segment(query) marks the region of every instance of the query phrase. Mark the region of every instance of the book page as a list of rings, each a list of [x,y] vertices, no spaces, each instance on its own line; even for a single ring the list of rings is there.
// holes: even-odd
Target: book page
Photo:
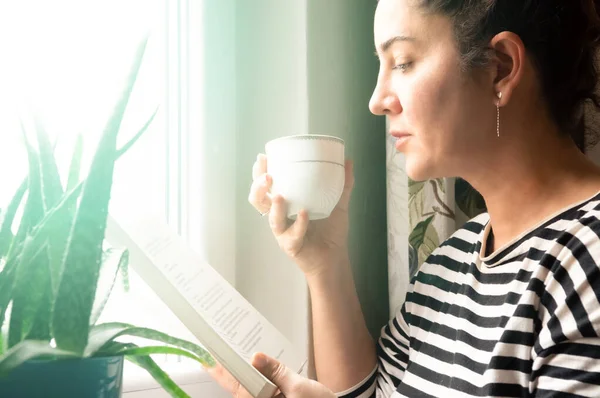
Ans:
[[[164,275],[167,280],[179,291],[190,304],[230,345],[242,357],[249,362],[254,352],[262,352],[277,359],[292,369],[299,370],[305,361],[295,351],[290,342],[214,269],[200,258],[200,256],[190,249],[182,238],[164,223],[145,219],[134,222],[120,223],[121,226],[135,243]]]

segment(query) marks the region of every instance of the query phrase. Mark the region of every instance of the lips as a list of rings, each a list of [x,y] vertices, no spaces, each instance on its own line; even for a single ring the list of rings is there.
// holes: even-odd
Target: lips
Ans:
[[[403,132],[395,131],[391,131],[390,134],[392,136],[399,139],[400,138],[404,138],[410,136],[410,134]]]
[[[396,150],[401,151],[403,147],[406,142],[411,136],[410,134],[404,132],[396,131],[392,131],[391,130],[390,135],[396,138],[395,144]]]

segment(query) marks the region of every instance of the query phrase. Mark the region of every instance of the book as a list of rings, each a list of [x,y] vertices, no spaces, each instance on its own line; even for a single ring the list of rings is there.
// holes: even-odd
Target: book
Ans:
[[[291,369],[301,372],[307,361],[277,329],[210,265],[188,246],[184,239],[175,232],[164,222],[150,217],[138,218],[127,217],[117,220],[109,215],[106,230],[106,240],[114,247],[128,248],[129,252],[129,265],[183,323],[209,353],[240,382],[251,395],[257,398],[271,398],[277,390],[276,386],[251,365],[250,361],[254,352],[262,352],[278,360]]]

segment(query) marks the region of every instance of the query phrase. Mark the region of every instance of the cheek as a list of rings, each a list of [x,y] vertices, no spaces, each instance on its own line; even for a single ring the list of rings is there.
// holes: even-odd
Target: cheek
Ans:
[[[459,88],[456,84],[444,77],[449,75],[438,70],[440,73],[427,73],[428,71],[412,76],[403,84],[400,100],[402,105],[404,114],[402,118],[407,125],[406,127],[422,141],[436,141],[445,137],[456,121],[457,112],[460,107],[460,101]]]

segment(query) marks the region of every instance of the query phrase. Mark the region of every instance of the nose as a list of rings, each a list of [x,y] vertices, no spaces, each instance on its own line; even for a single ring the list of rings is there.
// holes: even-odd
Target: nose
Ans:
[[[391,87],[389,79],[381,74],[380,75],[369,103],[369,110],[375,115],[380,115],[380,116],[400,113],[402,109],[398,96]]]

